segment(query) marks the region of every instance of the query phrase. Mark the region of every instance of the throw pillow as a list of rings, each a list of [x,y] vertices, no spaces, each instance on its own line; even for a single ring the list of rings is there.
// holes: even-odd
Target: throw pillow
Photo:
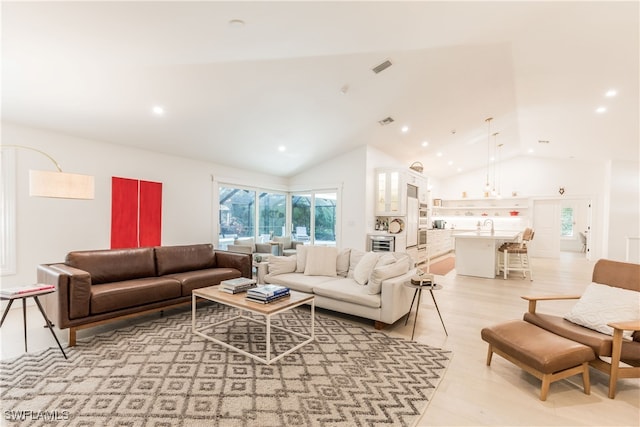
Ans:
[[[297,259],[297,263],[296,272],[299,273],[304,273],[306,264],[307,256],[307,251],[311,246],[307,246],[301,245],[297,247],[297,253],[296,251]]]
[[[349,269],[351,249],[343,249],[338,253],[336,261],[336,271],[337,275],[342,277],[346,277]]]
[[[352,249],[350,252],[350,256],[349,267],[347,277],[349,278],[353,278],[354,276],[354,271],[358,263],[362,258],[365,254],[365,252],[356,249]]]
[[[405,258],[394,261],[393,263],[380,266],[376,265],[372,272],[366,287],[367,293],[373,295],[381,293],[381,285],[383,281],[390,278],[399,276],[406,273],[410,270],[410,266],[406,258]]]
[[[335,247],[315,246],[309,246],[306,252],[307,258],[304,273],[306,275],[325,276],[336,277],[337,254],[337,250]]]
[[[391,253],[387,253],[380,256],[377,263],[376,264],[375,268],[395,263],[398,259],[393,252],[389,252]]]
[[[374,252],[367,252],[362,257],[355,267],[353,277],[357,283],[361,285],[365,285],[368,281],[371,274],[378,260],[378,254]]]
[[[292,273],[296,271],[296,255],[292,256],[270,256],[268,263],[268,270],[270,275],[276,275],[288,273]]]
[[[290,249],[292,248],[291,237],[289,236],[281,236],[283,237],[278,236],[274,236],[273,238],[273,242],[279,243],[283,243],[283,249]]]
[[[629,321],[640,319],[640,292],[624,289],[596,283],[591,283],[587,288],[579,300],[571,310],[565,317],[569,321],[609,335],[613,335],[613,329],[607,325],[607,323]],[[623,337],[627,339],[631,339],[632,331],[623,331]]]

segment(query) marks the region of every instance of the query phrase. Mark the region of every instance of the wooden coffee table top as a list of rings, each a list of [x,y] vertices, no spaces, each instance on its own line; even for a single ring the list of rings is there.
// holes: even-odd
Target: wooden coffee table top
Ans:
[[[268,314],[282,310],[292,306],[296,306],[314,299],[313,295],[290,290],[290,296],[265,304],[246,300],[247,293],[245,292],[234,294],[222,291],[219,285],[192,290],[193,295],[202,298],[238,308],[247,310],[263,314]]]

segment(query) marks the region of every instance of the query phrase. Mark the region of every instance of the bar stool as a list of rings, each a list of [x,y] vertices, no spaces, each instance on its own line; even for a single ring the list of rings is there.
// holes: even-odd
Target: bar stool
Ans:
[[[527,245],[533,238],[535,233],[533,229],[529,228],[526,228],[523,233],[521,241],[517,243],[508,242],[501,245],[498,249],[499,252],[503,254],[500,268],[503,272],[503,277],[506,281],[509,271],[521,271],[525,279],[527,271],[531,282],[533,280],[530,262],[528,255],[528,249]]]

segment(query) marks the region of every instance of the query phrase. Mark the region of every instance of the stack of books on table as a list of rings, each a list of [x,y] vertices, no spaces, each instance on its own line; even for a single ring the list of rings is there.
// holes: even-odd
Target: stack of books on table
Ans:
[[[256,288],[256,280],[242,277],[240,278],[225,280],[220,283],[221,289],[222,291],[233,294],[244,292],[252,288]]]
[[[3,288],[0,289],[0,295],[4,297],[15,297],[23,295],[27,295],[33,293],[37,293],[42,291],[46,291],[55,290],[55,286],[47,284],[30,284],[32,285],[19,286],[15,287]]]
[[[267,303],[275,301],[289,296],[290,292],[289,288],[283,286],[277,285],[269,284],[256,287],[248,290],[246,300],[261,303]]]

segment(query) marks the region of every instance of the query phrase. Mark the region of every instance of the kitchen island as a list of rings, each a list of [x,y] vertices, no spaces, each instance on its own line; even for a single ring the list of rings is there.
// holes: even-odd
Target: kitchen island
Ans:
[[[497,249],[504,241],[516,241],[520,233],[519,231],[469,231],[465,232],[459,232],[452,234],[455,239],[456,274],[486,278],[495,278],[497,271]]]

